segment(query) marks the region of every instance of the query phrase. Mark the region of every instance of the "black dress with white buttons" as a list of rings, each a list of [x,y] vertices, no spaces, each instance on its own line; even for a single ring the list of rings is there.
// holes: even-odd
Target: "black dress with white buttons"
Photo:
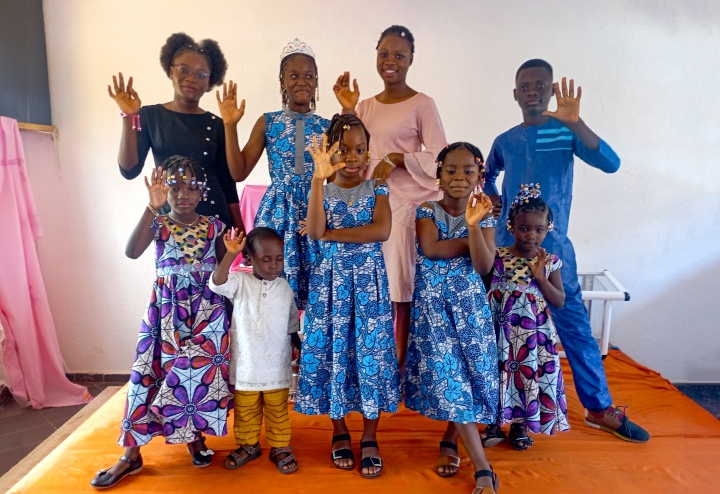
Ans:
[[[174,155],[186,156],[197,161],[205,171],[209,188],[207,198],[201,201],[196,210],[200,214],[220,219],[227,226],[233,225],[227,204],[239,203],[236,185],[230,174],[226,158],[224,130],[221,118],[209,112],[201,114],[189,114],[174,112],[159,104],[141,107],[140,116],[142,130],[137,132],[138,153],[139,161],[129,172],[120,168],[121,174],[128,179],[132,179],[140,175],[150,148],[157,167],[167,158]]]

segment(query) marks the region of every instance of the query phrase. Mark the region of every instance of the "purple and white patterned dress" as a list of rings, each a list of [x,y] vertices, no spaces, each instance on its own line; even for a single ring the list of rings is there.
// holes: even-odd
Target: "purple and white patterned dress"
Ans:
[[[223,298],[210,290],[208,282],[217,264],[215,242],[225,228],[222,222],[202,216],[193,227],[181,227],[166,216],[160,216],[154,221],[156,264],[157,275],[138,338],[135,363],[132,367],[125,412],[118,444],[125,447],[146,445],[154,435],[163,435],[168,444],[187,443],[196,440],[198,432],[217,436],[226,434],[227,411],[232,408],[232,394],[228,382],[228,360],[229,356],[228,325]]]

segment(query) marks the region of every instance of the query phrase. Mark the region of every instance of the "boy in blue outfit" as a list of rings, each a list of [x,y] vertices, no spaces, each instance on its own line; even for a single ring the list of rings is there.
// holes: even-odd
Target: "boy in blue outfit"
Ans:
[[[641,443],[646,441],[651,437],[644,429],[630,421],[620,408],[613,406],[598,346],[593,338],[587,312],[582,302],[573,245],[567,236],[572,195],[574,154],[590,165],[608,173],[618,171],[620,160],[613,150],[588,127],[579,116],[581,88],[577,87],[577,97],[572,78],[568,87],[564,77],[561,90],[558,83],[553,84],[552,67],[544,60],[534,59],[522,64],[516,74],[514,96],[523,113],[523,123],[496,137],[486,164],[484,192],[491,197],[499,214],[497,233],[497,246],[513,245],[513,237],[505,227],[512,200],[518,192],[520,184],[541,183],[545,201],[554,213],[554,230],[548,233],[542,245],[547,251],[556,254],[563,261],[562,278],[566,295],[564,308],[551,307],[551,313],[571,367],[577,392],[581,402],[586,409],[586,424],[613,434],[624,440]],[[501,170],[505,171],[500,198],[495,182]],[[557,111],[546,111],[554,93],[557,99]]]

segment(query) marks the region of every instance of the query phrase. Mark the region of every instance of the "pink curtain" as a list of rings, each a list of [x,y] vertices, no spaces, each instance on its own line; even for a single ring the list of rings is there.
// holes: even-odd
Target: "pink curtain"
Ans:
[[[254,228],[254,223],[260,203],[268,187],[267,185],[245,185],[240,197],[240,211],[246,230],[245,234]],[[240,264],[244,261],[242,254],[239,254],[233,263],[230,270],[232,272],[244,270]]]
[[[49,306],[34,241],[43,234],[27,175],[24,153],[16,120],[0,116],[0,230],[4,238],[0,244],[0,320],[5,332],[5,341],[2,347],[2,354],[9,387],[18,402],[37,408],[66,406],[89,402],[90,396],[85,387],[71,383],[66,377],[55,328]]]

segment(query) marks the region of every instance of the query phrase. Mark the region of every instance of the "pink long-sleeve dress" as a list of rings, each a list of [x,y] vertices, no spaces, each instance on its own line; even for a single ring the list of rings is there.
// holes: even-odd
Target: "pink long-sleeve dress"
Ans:
[[[357,114],[371,134],[370,145],[371,158],[367,177],[371,176],[376,166],[387,154],[397,152],[404,154],[405,168],[396,168],[387,179],[390,192],[390,204],[392,212],[392,227],[390,237],[383,245],[383,252],[387,268],[391,300],[395,302],[412,302],[415,267],[415,212],[420,203],[441,199],[437,184],[435,156],[447,143],[441,120],[434,100],[423,93],[418,94],[402,102],[390,104],[381,103],[374,97],[361,101],[357,108]]]

